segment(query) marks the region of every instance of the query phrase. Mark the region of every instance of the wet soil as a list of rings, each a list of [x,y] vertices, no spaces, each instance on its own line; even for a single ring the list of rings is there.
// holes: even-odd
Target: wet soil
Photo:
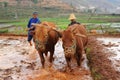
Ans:
[[[112,42],[105,44],[98,40],[98,38],[104,38],[108,37],[112,38],[117,37],[115,38],[120,38],[119,35],[112,37],[114,36],[90,36],[89,39],[87,55],[88,61],[87,61],[86,57],[85,60],[83,62],[81,68],[77,67],[75,60],[73,60],[71,64],[72,68],[72,71],[66,70],[66,62],[64,57],[64,53],[62,47],[62,42],[60,41],[56,44],[54,57],[54,61],[52,65],[52,67],[48,60],[49,58],[49,54],[46,58],[45,56],[46,63],[45,61],[45,69],[41,68],[41,64],[40,59],[38,53],[34,48],[34,46],[31,47],[27,42],[25,36],[13,36],[9,35],[11,36],[0,36],[0,80],[93,80],[92,78],[93,77],[94,79],[95,80],[120,80],[120,71],[115,68],[116,66],[119,67],[120,60],[116,60],[117,64],[115,64],[113,65],[114,62],[109,58],[114,57],[117,55],[113,53],[115,52],[110,52],[112,51],[111,47],[118,47],[120,42],[117,44],[112,43]],[[87,62],[89,64],[90,68],[87,66]],[[92,75],[92,77],[91,78],[91,73]],[[85,57],[87,56],[85,55],[84,55]],[[108,49],[109,47],[109,51]]]
[[[89,49],[90,49],[88,54],[87,55],[87,56],[89,60],[89,64],[91,71],[92,75],[94,78],[94,80],[120,80],[120,72],[118,70],[117,71],[113,65],[114,62],[109,58],[115,56],[117,56],[112,52],[111,51],[113,50],[109,49],[111,50],[106,49],[114,46],[118,47],[119,46],[110,42],[108,44],[104,44],[100,41],[97,40],[96,37],[89,37],[89,41],[88,45]],[[103,37],[101,38],[108,39],[104,37]],[[112,42],[114,42],[113,40]],[[118,61],[120,61],[119,59]]]
[[[45,69],[41,68],[41,64],[40,59],[38,53],[35,49],[34,46],[29,46],[29,45],[26,40],[26,37],[18,36],[0,36],[0,80],[92,80],[91,74],[88,66],[87,65],[87,61],[86,57],[85,59],[82,63],[81,67],[78,67],[74,59],[71,63],[72,69],[71,73],[70,71],[66,69],[66,62],[64,57],[64,53],[62,47],[62,42],[60,41],[56,44],[55,48],[54,61],[52,65],[51,65],[48,60],[49,58],[49,54],[46,58],[45,56],[46,63],[45,61]],[[84,55],[85,57],[87,56],[85,55]]]

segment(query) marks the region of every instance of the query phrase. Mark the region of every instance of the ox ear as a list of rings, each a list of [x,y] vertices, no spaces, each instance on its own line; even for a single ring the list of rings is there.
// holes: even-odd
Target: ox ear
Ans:
[[[50,29],[49,25],[47,21],[45,21],[40,24],[45,25],[43,26],[47,28]]]
[[[45,22],[40,23],[46,26],[48,26],[48,22],[47,21],[43,21]]]
[[[82,34],[78,33],[74,35],[81,37],[86,38],[86,36]]]
[[[46,27],[44,28],[51,29],[50,27],[46,25],[47,26],[43,26]]]

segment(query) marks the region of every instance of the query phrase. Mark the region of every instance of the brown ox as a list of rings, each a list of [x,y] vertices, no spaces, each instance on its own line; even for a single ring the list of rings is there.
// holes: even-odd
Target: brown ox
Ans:
[[[42,24],[35,24],[34,27],[35,25],[35,29],[33,37],[34,38],[35,46],[40,56],[41,61],[43,69],[44,67],[44,63],[45,61],[43,53],[45,53],[47,56],[48,50],[50,53],[50,59],[49,60],[52,64],[53,59],[54,49],[54,47],[57,42],[59,38],[60,37],[59,32],[57,32],[54,28],[53,30],[50,26]]]
[[[43,21],[45,22],[40,23],[42,24],[49,27],[53,29],[56,29],[57,28],[55,24],[51,22]]]
[[[70,63],[72,56],[75,56],[78,66],[80,66],[83,59],[82,57],[84,56],[82,56],[84,49],[84,48],[87,44],[87,33],[85,27],[82,25],[75,24],[75,25],[70,26],[65,30],[63,31],[62,36],[63,45],[66,61],[68,66],[71,70]]]

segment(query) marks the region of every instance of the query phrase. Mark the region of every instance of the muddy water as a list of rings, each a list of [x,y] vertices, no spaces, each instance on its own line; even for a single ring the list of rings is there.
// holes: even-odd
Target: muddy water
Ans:
[[[40,60],[39,56],[37,52],[34,48],[34,46],[29,46],[29,45],[25,39],[26,38],[3,38],[2,36],[2,40],[0,37],[0,80],[92,80],[90,73],[89,68],[87,65],[87,59],[84,60],[81,67],[79,68],[78,68],[74,59],[71,64],[73,70],[70,73],[67,69],[66,71],[66,62],[64,56],[64,52],[62,46],[62,42],[60,41],[56,44],[55,49],[54,60],[53,65],[50,64],[48,60],[49,59],[48,55],[47,57],[45,57],[46,62],[45,63],[45,69],[42,69],[41,66]],[[85,55],[84,55],[85,57],[87,56]]]
[[[13,26],[10,24],[0,24],[0,28],[9,26]]]
[[[98,40],[102,42],[102,43],[105,47],[105,51],[108,51],[108,53],[112,53],[112,55],[108,58],[112,61],[113,65],[112,65],[115,69],[115,70],[120,72],[120,38],[98,38]]]

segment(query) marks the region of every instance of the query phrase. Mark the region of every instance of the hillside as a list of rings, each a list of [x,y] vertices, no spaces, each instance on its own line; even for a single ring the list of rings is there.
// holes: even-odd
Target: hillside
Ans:
[[[8,2],[8,5],[13,6],[15,6],[19,4],[19,5],[24,6],[28,6],[33,7],[31,6],[46,7],[50,7],[54,8],[53,7],[65,9],[69,10],[73,8],[72,7],[78,11],[87,11],[93,9],[94,9],[97,11],[95,12],[102,13],[100,12],[105,13],[120,13],[120,0],[0,0],[0,2]]]
[[[71,9],[71,7],[69,6],[70,5],[59,0],[0,0],[0,2],[4,2],[2,3],[7,2],[9,6],[14,6],[19,5],[24,7],[27,6],[31,7],[35,6],[42,7],[54,7],[67,9]]]
[[[68,3],[68,4],[73,6],[77,9],[83,10],[86,9],[94,9],[94,8],[102,11],[103,12],[117,13],[120,13],[120,0],[73,0],[75,1],[71,0],[62,0],[63,2]]]

